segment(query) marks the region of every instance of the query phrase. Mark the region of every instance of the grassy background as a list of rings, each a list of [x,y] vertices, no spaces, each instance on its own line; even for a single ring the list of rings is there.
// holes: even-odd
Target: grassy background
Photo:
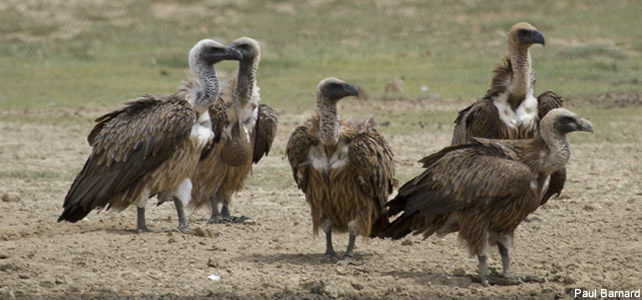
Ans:
[[[492,67],[500,61],[506,52],[506,31],[516,22],[529,21],[547,37],[547,47],[532,47],[533,63],[538,75],[537,91],[554,90],[565,96],[591,96],[608,92],[640,92],[642,75],[642,7],[635,1],[532,1],[523,3],[498,1],[339,1],[317,0],[300,4],[283,1],[209,1],[187,0],[167,2],[118,0],[114,1],[10,1],[0,2],[0,109],[37,109],[53,107],[80,107],[112,109],[127,99],[146,93],[170,93],[188,74],[186,56],[192,45],[201,38],[210,37],[226,42],[241,36],[252,36],[263,44],[263,56],[259,76],[263,101],[288,111],[298,113],[310,109],[314,88],[320,79],[327,76],[336,76],[359,85],[375,98],[384,97],[383,88],[386,82],[403,75],[406,87],[405,99],[425,98],[428,93],[440,95],[442,101],[459,98],[472,99],[482,96],[490,83]],[[219,70],[230,72],[236,64],[227,62],[217,66]],[[429,92],[422,92],[420,86],[429,86]]]

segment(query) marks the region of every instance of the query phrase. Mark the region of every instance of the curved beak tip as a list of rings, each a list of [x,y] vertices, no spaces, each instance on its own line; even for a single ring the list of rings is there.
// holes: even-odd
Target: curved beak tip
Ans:
[[[238,50],[234,48],[230,47],[228,47],[226,48],[228,56],[233,59],[240,60],[244,59],[242,53]]]

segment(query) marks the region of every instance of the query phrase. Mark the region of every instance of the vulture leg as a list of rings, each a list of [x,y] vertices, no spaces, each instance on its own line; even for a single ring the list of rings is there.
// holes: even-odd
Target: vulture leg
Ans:
[[[210,196],[211,212],[211,216],[208,221],[208,224],[222,223],[220,221],[220,215],[221,215],[218,209],[218,203],[215,195]]]
[[[183,231],[189,228],[187,224],[182,201],[177,197],[175,195],[174,200],[173,199],[177,212],[179,225],[178,226],[178,231]]]
[[[349,240],[346,252],[343,258],[344,259],[348,259],[353,258],[353,251],[356,238],[356,234],[354,232],[350,231],[349,236]]]
[[[139,233],[144,232],[148,232],[151,231],[147,228],[145,218],[145,208],[143,207],[137,207],[137,223],[136,232]]]
[[[231,217],[228,206],[228,201],[223,201],[221,209],[221,216],[225,219],[231,219]]]
[[[478,256],[479,266],[478,264],[479,269],[480,281],[482,285],[487,286],[489,285],[488,279],[489,275],[489,271],[487,263],[487,256],[484,254]]]
[[[146,232],[150,232],[146,225],[145,216],[145,208],[150,192],[149,190],[145,189],[142,193],[137,204],[137,222],[136,233]]]
[[[338,256],[337,255],[333,248],[332,241],[332,226],[329,220],[326,220],[324,228],[324,230],[326,237],[326,249],[325,254],[324,254],[326,259],[334,259]]]
[[[348,222],[349,240],[346,251],[344,255],[341,259],[342,263],[348,263],[353,260],[353,251],[357,234],[357,229],[356,222],[355,220]]]
[[[497,243],[497,244],[499,252],[501,256],[502,260],[503,274],[506,279],[510,276],[510,269],[509,271],[510,264],[509,249],[500,242]]]
[[[221,210],[220,214],[215,219],[215,223],[242,223],[246,220],[251,219],[246,216],[231,216],[229,209],[229,205],[231,198],[230,194],[224,193],[222,198],[220,202],[221,204]],[[219,200],[213,200],[212,204],[214,207],[215,203],[219,203]]]

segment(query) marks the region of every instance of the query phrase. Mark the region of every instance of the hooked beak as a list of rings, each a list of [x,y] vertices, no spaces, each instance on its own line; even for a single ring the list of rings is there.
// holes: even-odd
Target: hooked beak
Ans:
[[[346,90],[347,94],[347,96],[358,96],[359,94],[358,88],[350,84],[346,83],[344,85],[344,89]]]
[[[580,119],[578,122],[579,128],[577,128],[581,131],[587,131],[593,133],[593,126],[591,122],[585,119]]]

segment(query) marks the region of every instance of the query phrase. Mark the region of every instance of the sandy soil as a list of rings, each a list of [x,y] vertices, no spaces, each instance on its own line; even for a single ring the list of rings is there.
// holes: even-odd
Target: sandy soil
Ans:
[[[642,235],[641,190],[639,133],[632,133],[632,142],[615,144],[598,140],[572,145],[573,155],[568,166],[568,181],[562,197],[552,200],[529,217],[517,230],[512,254],[515,273],[545,278],[544,283],[525,283],[518,286],[482,286],[471,279],[477,274],[477,262],[459,244],[455,235],[425,240],[415,236],[399,241],[357,239],[356,261],[350,264],[337,264],[323,261],[324,237],[312,237],[309,209],[301,192],[296,189],[283,152],[289,132],[307,116],[282,113],[280,131],[271,154],[257,166],[245,189],[233,201],[232,214],[251,216],[251,220],[241,224],[207,225],[208,210],[194,211],[188,213],[191,231],[178,233],[173,205],[148,206],[148,226],[155,232],[142,234],[131,232],[135,225],[135,210],[131,208],[120,213],[94,212],[77,224],[56,223],[66,191],[90,152],[85,139],[98,112],[54,110],[46,114],[73,115],[74,121],[37,123],[40,112],[9,111],[0,113],[0,194],[14,192],[22,198],[17,202],[0,201],[0,298],[119,298],[128,297],[162,299],[182,297],[227,299],[246,298],[278,299],[373,298],[400,299],[423,298],[516,298],[523,299],[570,298],[574,288],[642,289]],[[397,155],[399,172],[407,176],[420,171],[413,161],[448,144],[450,137],[449,129],[433,130],[428,126],[405,135],[387,136]],[[347,243],[347,235],[335,235],[335,249],[343,251]],[[499,256],[494,252],[490,258],[490,266],[500,269]],[[366,111],[378,107],[364,104],[353,111]],[[220,280],[207,279],[212,274],[219,276]]]

